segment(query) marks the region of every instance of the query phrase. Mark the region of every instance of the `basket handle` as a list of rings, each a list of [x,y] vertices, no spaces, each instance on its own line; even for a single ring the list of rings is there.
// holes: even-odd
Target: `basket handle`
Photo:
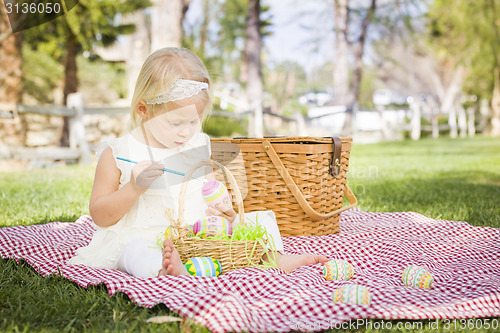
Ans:
[[[286,169],[271,143],[267,139],[262,142],[263,147],[288,187],[299,204],[306,214],[315,221],[322,220],[349,209],[353,207],[357,204],[357,200],[350,188],[346,185],[344,192],[350,203],[350,205],[325,214],[319,213],[311,207],[302,193]]]
[[[236,180],[230,171],[222,164],[216,161],[209,162],[207,161],[201,161],[194,166],[185,176],[181,188],[179,202],[179,215],[178,219],[179,227],[185,226],[186,224],[184,218],[184,203],[186,195],[188,182],[192,179],[194,172],[201,167],[206,166],[214,166],[211,164],[213,163],[222,170],[228,181],[232,187],[232,191],[236,198],[237,208],[238,210],[240,223],[244,223],[244,209],[242,196],[240,191]]]

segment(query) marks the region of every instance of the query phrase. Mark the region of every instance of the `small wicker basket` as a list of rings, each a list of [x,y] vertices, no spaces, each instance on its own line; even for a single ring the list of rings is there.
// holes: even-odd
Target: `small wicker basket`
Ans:
[[[186,229],[187,221],[184,220],[184,203],[186,195],[187,185],[195,171],[199,168],[205,166],[212,166],[211,162],[201,162],[196,165],[186,174],[181,188],[179,206],[179,218],[175,221],[171,221],[173,227],[177,230],[178,238],[173,241],[175,247],[179,253],[183,263],[194,257],[209,257],[220,262],[223,273],[233,270],[253,266],[258,266],[264,253],[267,252],[265,240],[259,241],[254,240],[240,241],[213,239],[201,239],[197,237],[187,237]],[[244,209],[242,197],[235,179],[229,170],[223,165],[215,161],[212,161],[223,173],[227,183],[231,185],[233,198],[236,202],[239,215],[239,223],[245,223],[244,218]]]

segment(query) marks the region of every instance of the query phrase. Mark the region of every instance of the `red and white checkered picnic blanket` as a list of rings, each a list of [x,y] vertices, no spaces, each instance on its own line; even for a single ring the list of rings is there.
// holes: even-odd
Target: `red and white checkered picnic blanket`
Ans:
[[[74,223],[52,223],[41,225],[0,228],[0,255],[5,258],[22,258],[43,275],[60,274],[84,287],[104,282],[111,296],[117,291],[125,292],[136,304],[148,307],[163,303],[183,317],[188,317],[216,332],[232,331],[281,332],[293,330],[314,331],[328,328],[358,318],[401,319],[443,319],[500,316],[500,229],[471,226],[464,222],[434,220],[413,212],[395,213],[373,213],[351,210],[342,214],[340,234],[317,237],[296,237],[284,239],[285,251],[290,254],[311,253],[322,254],[331,259],[344,259],[355,266],[355,275],[350,281],[328,281],[322,278],[322,264],[302,267],[289,274],[277,269],[263,270],[251,268],[229,272],[216,278],[180,277],[136,278],[116,270],[91,268],[79,265],[64,265],[74,254],[76,249],[88,243],[94,231],[90,216],[83,216]],[[367,287],[372,295],[372,305],[335,304],[332,299],[332,292],[344,284],[359,284]],[[427,290],[404,286],[401,279],[403,269],[412,264],[427,267],[436,279],[433,289]]]

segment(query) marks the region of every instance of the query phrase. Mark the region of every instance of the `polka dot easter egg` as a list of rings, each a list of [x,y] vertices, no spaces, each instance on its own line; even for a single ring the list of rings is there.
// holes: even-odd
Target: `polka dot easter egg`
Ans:
[[[207,206],[213,207],[222,212],[226,211],[232,208],[231,198],[229,194],[225,185],[220,182],[216,180],[211,180],[203,185],[202,190],[202,197],[204,201],[209,205]]]
[[[221,267],[220,262],[209,257],[194,257],[196,258],[189,259],[184,265],[188,273],[193,276],[204,277],[218,277],[221,273]]]
[[[360,285],[350,284],[349,285],[345,285],[340,288],[336,289],[333,293],[333,299],[335,303],[342,303],[364,305],[371,305],[371,294],[368,288]]]
[[[204,238],[218,236],[228,236],[228,237],[232,235],[232,225],[229,221],[224,218],[220,216],[210,216],[197,220],[193,225],[193,232],[197,237]]]
[[[326,280],[344,280],[346,281],[352,278],[354,274],[354,268],[351,264],[346,261],[338,259],[334,259],[329,261],[324,264],[322,271],[323,275]]]
[[[434,278],[431,273],[428,272],[425,268],[414,265],[411,265],[404,269],[402,276],[402,280],[405,285],[420,288],[427,289],[431,289],[434,282]]]

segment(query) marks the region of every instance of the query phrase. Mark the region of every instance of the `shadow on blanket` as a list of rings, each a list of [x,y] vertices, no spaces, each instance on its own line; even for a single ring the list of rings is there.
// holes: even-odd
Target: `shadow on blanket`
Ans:
[[[311,253],[323,254],[331,259],[344,259],[355,266],[355,275],[350,281],[327,281],[322,276],[322,264],[301,267],[289,275],[277,268],[265,271],[255,268],[233,271],[216,278],[180,277],[136,278],[116,270],[96,269],[79,265],[65,265],[66,261],[73,256],[77,248],[84,246],[90,241],[94,229],[90,216],[83,216],[73,223],[52,223],[41,225],[1,228],[0,233],[0,253],[3,258],[22,258],[43,275],[60,274],[84,287],[104,283],[111,295],[120,290],[140,305],[148,307],[163,303],[181,316],[193,318],[195,322],[206,326],[213,331],[257,331],[322,330],[347,320],[360,318],[399,319],[434,319],[500,316],[500,229],[473,227],[464,222],[434,220],[413,212],[395,213],[370,213],[352,210],[341,214],[341,234],[318,237],[293,237],[284,239],[285,251],[290,254]],[[335,304],[332,300],[332,292],[344,284],[359,284],[367,287],[372,295],[372,305]],[[412,264],[427,267],[436,279],[433,289],[425,290],[404,286],[401,279],[402,269]]]

